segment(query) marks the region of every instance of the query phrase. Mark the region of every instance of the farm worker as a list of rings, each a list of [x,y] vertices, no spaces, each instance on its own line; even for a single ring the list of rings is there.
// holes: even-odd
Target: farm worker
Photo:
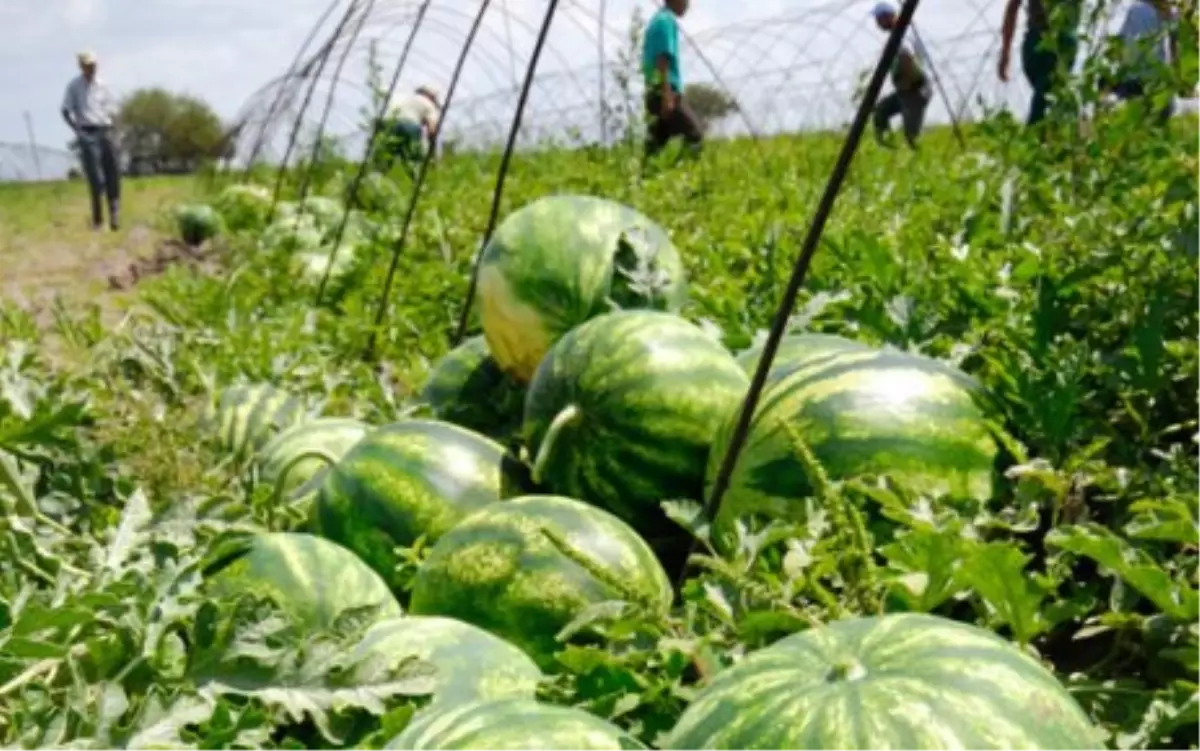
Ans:
[[[1021,47],[1022,64],[1026,78],[1033,90],[1027,120],[1028,126],[1040,122],[1046,114],[1049,95],[1062,84],[1073,67],[1078,48],[1078,28],[1082,0],[1027,0],[1026,32]],[[998,75],[1001,81],[1008,82],[1012,41],[1015,32],[1017,16],[1022,0],[1007,0],[1004,14]]]
[[[414,92],[401,99],[392,110],[389,129],[390,143],[388,158],[389,166],[393,159],[399,158],[406,164],[419,161],[424,158],[426,146],[431,147],[441,120],[441,108],[439,92],[433,87],[426,84],[416,88]]]
[[[114,230],[118,229],[119,205],[121,182],[118,153],[113,133],[116,110],[114,99],[106,84],[97,77],[97,59],[90,51],[78,54],[78,62],[81,73],[68,84],[61,109],[62,116],[77,138],[82,164],[90,190],[93,229],[100,229],[102,225],[101,192],[107,195],[110,227]]]
[[[703,140],[703,133],[698,119],[685,100],[680,58],[679,31],[679,19],[687,13],[690,0],[668,0],[652,17],[646,29],[643,46],[643,70],[645,85],[645,104],[648,126],[645,154],[647,159],[662,150],[672,138],[683,137],[693,154],[698,153]]]
[[[1167,86],[1157,86],[1156,78],[1167,75],[1167,66],[1174,60],[1178,60],[1178,43],[1172,10],[1164,0],[1137,0],[1128,9],[1117,37],[1123,52],[1123,72],[1126,76],[1113,87],[1113,93],[1123,101],[1153,96],[1156,90],[1165,90]],[[1174,97],[1172,96],[1158,115],[1159,122],[1166,122],[1174,112]]]
[[[906,140],[910,148],[916,150],[916,140],[922,128],[926,111],[932,97],[931,82],[925,71],[928,57],[918,38],[911,49],[905,41],[901,46],[892,64],[891,73],[894,91],[877,102],[874,112],[874,123],[876,140],[888,146],[886,138],[890,130],[890,121],[897,115],[901,116]],[[888,2],[879,2],[874,6],[872,14],[879,28],[885,31],[893,29],[898,18],[896,8]]]

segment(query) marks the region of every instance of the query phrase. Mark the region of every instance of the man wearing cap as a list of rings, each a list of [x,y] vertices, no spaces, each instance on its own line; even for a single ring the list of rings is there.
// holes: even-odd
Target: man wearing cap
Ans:
[[[882,144],[890,145],[886,138],[890,131],[890,121],[897,115],[901,115],[906,141],[911,149],[916,150],[916,140],[922,129],[926,110],[932,97],[932,91],[929,78],[924,67],[929,57],[917,39],[916,44],[911,48],[907,41],[903,41],[892,64],[891,75],[894,91],[877,102],[874,113],[875,138]],[[887,2],[879,2],[873,7],[872,14],[879,28],[890,32],[894,27],[898,17],[895,7]]]
[[[390,137],[386,162],[388,166],[398,157],[406,167],[410,163],[419,161],[424,158],[427,144],[431,147],[440,124],[441,112],[440,98],[436,88],[425,85],[419,87],[411,94],[401,99],[392,110],[388,133]]]
[[[1073,67],[1078,49],[1078,27],[1081,14],[1082,0],[1027,0],[1026,32],[1021,49],[1022,66],[1026,77],[1033,90],[1027,120],[1027,125],[1033,125],[1045,118],[1051,92],[1061,85]],[[1015,33],[1017,17],[1022,0],[1007,0],[1003,21],[998,77],[1004,82],[1008,81],[1012,40]]]
[[[90,190],[93,229],[101,229],[102,223],[101,193],[107,194],[110,226],[115,231],[119,226],[119,205],[121,182],[117,148],[114,140],[113,129],[116,112],[115,100],[107,87],[96,75],[97,65],[95,56],[87,51],[77,55],[81,73],[68,84],[61,109],[62,116],[77,137],[82,164]]]
[[[661,151],[673,137],[683,137],[693,154],[699,151],[703,138],[703,132],[698,119],[684,99],[680,59],[678,19],[686,15],[690,0],[666,0],[663,6],[654,14],[646,28],[643,45],[643,70],[645,85],[645,104],[648,126],[645,154],[648,159]]]

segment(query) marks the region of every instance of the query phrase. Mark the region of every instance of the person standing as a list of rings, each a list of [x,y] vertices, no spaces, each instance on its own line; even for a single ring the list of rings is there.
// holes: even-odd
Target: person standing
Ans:
[[[1161,91],[1171,90],[1172,94],[1158,114],[1158,121],[1165,124],[1174,112],[1174,92],[1164,79],[1172,61],[1178,60],[1178,43],[1173,13],[1166,0],[1135,0],[1128,9],[1118,35],[1123,54],[1122,65],[1124,75],[1112,89],[1112,93],[1123,101],[1153,98]]]
[[[426,148],[432,148],[434,139],[440,125],[442,110],[438,91],[432,86],[424,85],[416,88],[414,92],[400,100],[392,110],[388,132],[389,138],[386,161],[388,167],[398,158],[407,170],[412,163],[421,161],[424,157]]]
[[[652,17],[646,29],[643,45],[643,70],[645,85],[645,107],[648,125],[645,153],[647,159],[658,153],[675,137],[682,137],[693,154],[698,153],[703,142],[703,131],[698,119],[684,98],[679,46],[679,19],[686,14],[690,4],[688,0],[666,0],[664,4]]]
[[[918,39],[911,48],[905,40],[898,51],[891,68],[891,77],[894,89],[892,93],[878,100],[874,112],[875,139],[883,145],[890,145],[887,139],[890,131],[890,121],[897,115],[901,116],[906,141],[911,149],[916,150],[916,140],[922,130],[925,114],[932,97],[931,83],[925,69],[928,58]],[[894,28],[898,16],[895,7],[887,2],[878,2],[872,12],[877,25],[881,30],[889,32]]]
[[[115,100],[107,86],[97,75],[97,60],[91,52],[83,52],[78,55],[80,74],[67,85],[62,107],[61,114],[76,136],[83,168],[90,191],[93,229],[101,229],[103,222],[101,195],[105,195],[108,201],[109,223],[112,230],[119,229],[119,208],[121,184],[118,150],[113,133],[116,114]]]
[[[1048,97],[1064,83],[1074,65],[1078,49],[1078,27],[1081,11],[1082,0],[1027,0],[1026,32],[1021,47],[1022,64],[1026,78],[1033,90],[1026,125],[1033,125],[1044,119],[1048,106]],[[1022,0],[1007,0],[1003,21],[998,77],[1003,82],[1008,82],[1012,42],[1015,32],[1018,13]]]

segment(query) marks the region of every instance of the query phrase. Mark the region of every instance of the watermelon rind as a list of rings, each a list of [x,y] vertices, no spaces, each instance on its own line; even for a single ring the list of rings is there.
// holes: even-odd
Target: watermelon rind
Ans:
[[[523,383],[528,382],[545,353],[565,332],[597,315],[618,308],[678,311],[686,300],[687,287],[681,258],[664,229],[637,210],[608,199],[585,195],[564,194],[541,197],[506,216],[486,244],[478,263],[478,302],[484,334],[493,356],[504,371]]]
[[[285,500],[293,500],[297,490],[320,472],[336,462],[372,429],[370,425],[354,418],[334,417],[319,417],[297,424],[275,435],[261,450],[259,462],[259,480],[276,487],[276,497]]]
[[[683,533],[660,509],[662,500],[700,499],[710,446],[726,416],[736,411],[748,389],[749,379],[722,344],[698,326],[674,314],[654,311],[620,311],[601,315],[573,329],[552,347],[536,372],[526,396],[524,433],[529,454],[534,458],[534,480],[550,492],[584,500],[611,511],[649,539]]]
[[[870,345],[833,334],[807,332],[785,334],[781,339],[778,346],[767,377],[768,385],[778,380],[794,369],[807,364],[815,359],[835,355],[842,352],[851,351],[863,352],[873,350]],[[736,354],[736,360],[749,376],[754,377],[765,346],[765,339]]]
[[[632,528],[612,514],[575,499],[534,494],[487,506],[464,520],[438,540],[420,566],[413,581],[409,609],[412,614],[450,616],[485,629],[524,649],[543,669],[554,664],[553,655],[561,648],[555,636],[588,606],[617,599],[635,603],[649,613],[663,614],[668,610],[673,595],[671,585],[654,553]]]
[[[303,628],[330,628],[344,612],[361,608],[375,608],[375,617],[379,619],[401,616],[401,607],[384,580],[350,551],[330,541],[309,534],[280,532],[259,534],[237,541],[205,570],[205,589],[213,597],[235,597],[249,593],[272,599]]]
[[[433,702],[458,702],[512,698],[534,698],[542,673],[530,658],[517,647],[484,630],[453,618],[409,615],[378,622],[369,628],[351,652],[351,663],[376,670],[382,660],[390,668],[411,657],[433,665],[436,670],[436,687],[433,694]]]
[[[498,443],[477,433],[439,420],[409,419],[375,429],[355,445],[325,474],[310,511],[310,530],[348,547],[396,588],[403,584],[395,568],[399,562],[394,548],[412,546],[419,538],[430,544],[471,513],[507,497],[519,495],[528,489],[527,470]]]
[[[886,347],[882,350],[848,351],[818,357],[796,368],[764,390],[713,523],[714,540],[720,547],[731,543],[736,520],[757,517],[803,522],[817,486],[804,453],[809,452],[829,481],[884,475],[906,491],[946,502],[973,505],[985,504],[998,492],[1000,450],[983,406],[985,396],[974,380],[946,363]],[[706,493],[710,491],[723,463],[739,414],[731,413],[715,437],[706,472]]]
[[[222,391],[214,413],[217,436],[220,446],[237,460],[248,459],[256,453],[278,433],[307,420],[309,416],[303,401],[286,390],[267,383],[255,383],[232,386]]]
[[[792,635],[747,656],[702,688],[661,744],[666,749],[829,749],[852,748],[893,749],[1099,749],[1104,744],[1085,712],[1051,672],[1015,645],[982,628],[927,614],[901,613],[841,620]]]
[[[522,420],[525,390],[522,385],[504,373],[489,351],[486,340],[481,334],[468,338],[437,361],[421,391],[421,400],[428,405],[436,418],[477,432],[504,443],[519,430]]]
[[[554,751],[565,749],[592,750],[642,749],[647,747],[622,729],[581,709],[545,704],[529,699],[517,698],[430,707],[415,716],[406,729],[386,744],[386,749],[456,749]]]

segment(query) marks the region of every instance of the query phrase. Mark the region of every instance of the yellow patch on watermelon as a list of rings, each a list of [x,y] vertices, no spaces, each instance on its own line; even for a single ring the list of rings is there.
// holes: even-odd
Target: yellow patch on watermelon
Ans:
[[[523,383],[529,382],[545,354],[552,344],[550,335],[544,326],[541,312],[518,297],[501,271],[492,265],[480,269],[478,284],[478,298],[480,302],[480,314],[489,350],[501,369]]]

